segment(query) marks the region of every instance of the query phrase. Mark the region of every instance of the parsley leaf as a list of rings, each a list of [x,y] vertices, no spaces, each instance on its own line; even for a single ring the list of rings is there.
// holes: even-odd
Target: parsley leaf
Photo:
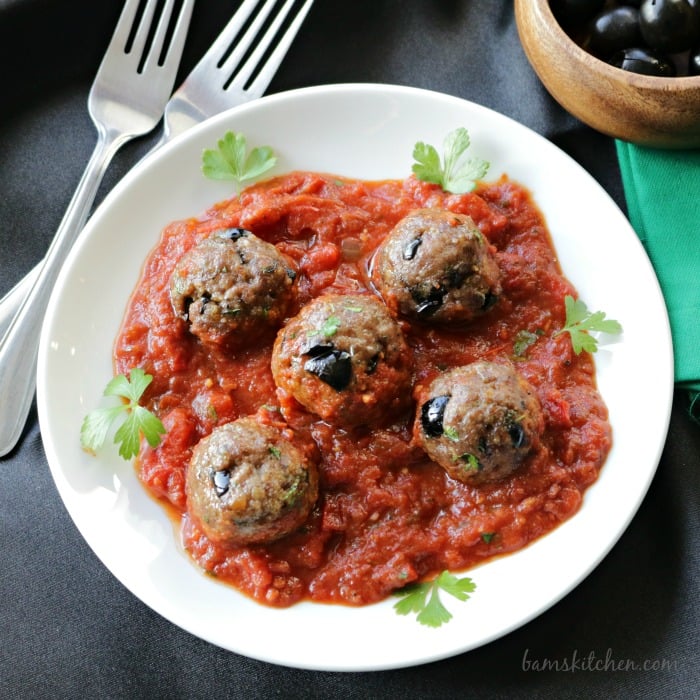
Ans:
[[[468,132],[465,128],[461,127],[447,134],[443,142],[443,162],[434,146],[420,142],[414,144],[413,157],[416,161],[412,167],[412,171],[419,180],[440,185],[445,191],[455,194],[460,194],[468,192],[474,189],[477,180],[482,179],[486,174],[490,165],[487,161],[477,158],[466,159],[464,155],[470,146],[470,138]]]
[[[474,454],[470,453],[463,453],[465,454],[457,455],[453,456],[453,462],[461,461],[465,463],[462,466],[463,470],[468,471],[479,471],[481,467],[478,458]]]
[[[325,321],[319,330],[322,335],[326,338],[329,338],[336,334],[341,324],[340,318],[334,315],[330,315]]]
[[[590,313],[584,301],[576,300],[571,295],[565,295],[565,301],[566,318],[564,327],[554,333],[554,337],[564,332],[569,332],[574,352],[579,355],[582,350],[592,353],[597,351],[598,341],[588,333],[590,330],[612,334],[618,334],[622,332],[622,326],[618,321],[606,318],[606,314],[601,311]]]
[[[233,180],[236,184],[236,191],[239,192],[243,182],[255,179],[273,167],[276,163],[276,157],[269,146],[255,147],[247,154],[247,140],[243,134],[227,131],[222,139],[217,142],[217,149],[205,149],[202,155],[202,171],[207,178],[217,180]]]
[[[531,345],[535,343],[538,338],[542,333],[541,331],[534,333],[523,329],[518,332],[514,338],[513,353],[514,358],[519,359],[524,359],[528,349]]]
[[[443,435],[448,439],[453,442],[460,442],[460,437],[458,432],[455,427],[450,426],[446,426],[443,431]]]
[[[146,389],[154,378],[138,367],[130,371],[128,379],[124,374],[115,377],[107,384],[103,396],[117,396],[128,401],[117,406],[98,408],[87,414],[82,423],[80,434],[81,444],[84,449],[94,453],[104,444],[109,430],[118,417],[126,414],[126,418],[114,435],[114,443],[120,445],[118,454],[128,461],[138,454],[141,436],[145,438],[151,447],[156,447],[161,442],[161,437],[166,431],[161,421],[152,413],[138,403]]]
[[[470,577],[458,578],[445,569],[434,581],[408,585],[394,594],[402,596],[402,600],[393,605],[396,612],[401,615],[417,614],[416,618],[419,623],[427,626],[436,628],[447,622],[452,618],[452,614],[447,610],[441,601],[439,595],[440,589],[461,601],[466,601],[477,587]]]

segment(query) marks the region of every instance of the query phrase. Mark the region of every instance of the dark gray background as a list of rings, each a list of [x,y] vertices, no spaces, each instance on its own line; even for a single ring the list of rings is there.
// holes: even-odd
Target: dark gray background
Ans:
[[[468,698],[607,697],[687,698],[700,695],[698,660],[700,429],[686,418],[687,399],[680,392],[676,397],[668,441],[654,482],[636,517],[613,551],[578,588],[539,618],[502,639],[464,655],[412,669],[358,674],[320,673],[275,667],[218,649],[174,627],[134,598],[101,564],[80,537],[61,502],[48,471],[34,410],[19,447],[0,463],[0,697],[41,698],[269,698]],[[364,0],[348,1],[318,0],[268,92],[336,82],[385,82],[428,88],[467,98],[513,117],[551,140],[585,167],[625,209],[613,142],[568,117],[544,91],[522,53],[509,0]],[[120,0],[0,0],[0,296],[43,256],[94,146],[95,134],[86,110],[87,92],[122,8]],[[181,71],[184,78],[239,4],[233,0],[198,0]],[[575,656],[664,665],[667,670],[545,672],[523,671],[524,654],[530,659],[572,660]],[[114,185],[150,143],[145,139],[125,147],[109,169],[101,195]],[[638,401],[652,400],[639,377]]]

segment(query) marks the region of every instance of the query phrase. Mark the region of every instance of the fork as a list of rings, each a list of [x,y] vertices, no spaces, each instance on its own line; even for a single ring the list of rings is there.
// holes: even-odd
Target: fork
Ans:
[[[226,109],[253,100],[263,95],[292,43],[314,0],[305,0],[294,10],[295,0],[286,0],[270,21],[271,13],[280,0],[245,0],[207,52],[175,93],[165,108],[162,136],[151,152],[197,123]],[[7,328],[39,272],[41,264],[33,269],[0,300],[0,339]],[[0,457],[8,452],[14,444],[5,439],[0,425]],[[274,43],[274,47],[266,59],[266,53]],[[247,53],[254,44],[255,48],[246,59]],[[284,22],[289,16],[291,20],[285,27]],[[33,383],[27,390],[33,392]],[[0,404],[0,416],[4,410]]]
[[[144,7],[141,0],[127,0],[110,43],[89,93],[88,110],[97,131],[97,143],[31,288],[21,304],[0,344],[0,456],[8,454],[19,438],[32,402],[40,331],[47,304],[61,266],[86,219],[107,166],[119,148],[129,140],[152,130],[160,120],[172,89],[184,45],[194,0],[183,0],[176,20],[173,13],[175,0],[166,0],[156,21],[155,12],[159,0],[148,0]],[[172,35],[168,44],[165,40],[172,28]]]

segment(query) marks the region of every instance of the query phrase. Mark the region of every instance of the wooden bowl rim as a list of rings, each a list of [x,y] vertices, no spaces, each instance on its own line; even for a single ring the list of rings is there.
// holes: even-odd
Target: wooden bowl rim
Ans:
[[[677,93],[695,89],[700,90],[700,76],[686,76],[668,77],[652,76],[626,71],[611,65],[589,53],[575,42],[565,31],[554,16],[550,6],[549,0],[515,0],[515,4],[525,8],[530,5],[533,13],[540,11],[546,28],[563,51],[572,51],[572,57],[579,60],[593,71],[599,72],[611,81],[622,82],[634,88],[650,91],[659,91],[671,93]],[[516,24],[518,19],[520,13],[516,13]]]

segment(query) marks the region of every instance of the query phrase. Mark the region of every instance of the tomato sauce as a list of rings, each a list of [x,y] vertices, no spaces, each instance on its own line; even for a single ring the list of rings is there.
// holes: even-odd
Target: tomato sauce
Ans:
[[[200,567],[259,601],[274,606],[286,606],[303,599],[358,605],[380,600],[395,589],[445,569],[462,570],[493,557],[518,550],[572,516],[580,507],[585,489],[595,481],[612,443],[605,405],[596,389],[594,364],[589,354],[574,355],[568,334],[553,335],[565,322],[564,296],[576,292],[563,275],[543,218],[527,190],[505,177],[465,195],[452,195],[412,177],[402,181],[364,182],[313,173],[295,172],[250,187],[237,198],[217,204],[200,217],[169,224],[147,261],[115,344],[115,369],[120,374],[140,366],[155,377],[146,395],[146,405],[160,416],[168,431],[157,449],[143,443],[137,466],[140,479],[154,496],[171,505],[180,518],[182,543]],[[420,207],[439,207],[470,215],[495,248],[502,275],[503,296],[489,313],[462,331],[401,323],[414,357],[414,387],[431,380],[439,371],[481,359],[508,358],[535,388],[546,419],[540,447],[511,478],[476,487],[453,481],[411,441],[411,416],[397,416],[392,424],[347,432],[320,421],[275,388],[270,369],[273,335],[236,354],[202,346],[174,316],[169,299],[169,277],[180,255],[216,229],[241,226],[279,247],[297,265],[297,304],[290,315],[319,293],[372,291],[368,272],[373,252],[398,220]],[[319,458],[321,492],[316,506],[302,529],[272,544],[230,548],[211,543],[188,516],[184,474],[194,445],[217,426],[250,413],[271,424],[289,424],[314,440]]]

